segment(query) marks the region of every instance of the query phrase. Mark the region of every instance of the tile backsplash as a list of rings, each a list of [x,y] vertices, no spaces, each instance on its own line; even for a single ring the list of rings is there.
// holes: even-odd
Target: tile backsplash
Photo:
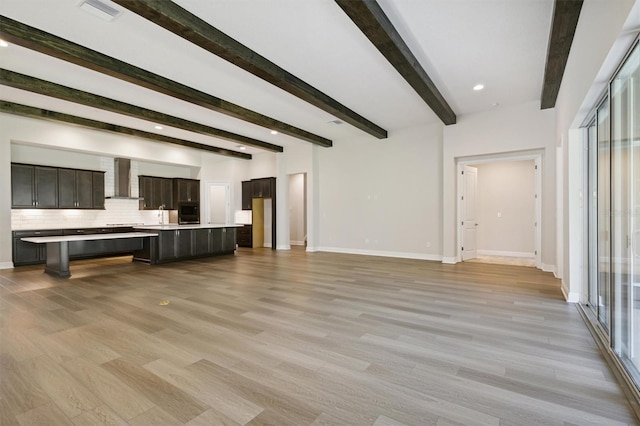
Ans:
[[[12,209],[11,218],[12,230],[43,229],[98,227],[112,225],[144,224],[148,225],[160,223],[159,211],[138,210],[139,204],[138,200],[120,199],[105,199],[105,210],[47,209]],[[168,211],[163,211],[164,222],[168,223],[169,218]]]

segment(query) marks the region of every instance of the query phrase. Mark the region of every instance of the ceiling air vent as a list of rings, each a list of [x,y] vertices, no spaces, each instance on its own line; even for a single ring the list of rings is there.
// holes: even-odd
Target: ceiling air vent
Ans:
[[[87,12],[104,20],[108,21],[112,21],[118,17],[123,11],[113,6],[111,2],[106,1],[102,0],[82,0],[78,5],[79,8]]]

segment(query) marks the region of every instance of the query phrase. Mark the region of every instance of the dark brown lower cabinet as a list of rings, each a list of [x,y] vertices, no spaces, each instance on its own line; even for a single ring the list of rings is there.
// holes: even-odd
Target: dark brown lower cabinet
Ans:
[[[142,249],[134,253],[134,260],[144,261],[153,264],[169,262],[184,259],[219,255],[224,254],[232,254],[236,247],[236,234],[235,227],[226,227],[222,228],[212,228],[159,230],[157,238],[144,239]],[[149,231],[149,229],[140,229],[140,231]]]
[[[252,225],[244,225],[243,227],[237,228],[236,233],[237,231],[237,243],[239,247],[249,247],[249,248],[253,247],[252,229]]]
[[[190,257],[194,255],[192,244],[195,241],[193,237],[194,230],[177,230],[176,233],[176,258],[183,258]]]
[[[12,231],[13,243],[13,254],[12,258],[14,266],[32,265],[45,263],[46,259],[46,244],[37,244],[21,241],[21,238],[32,237],[54,236],[58,236],[62,235],[62,231],[42,230],[36,230],[32,231]]]
[[[12,258],[14,266],[41,264],[46,263],[46,244],[39,244],[22,241],[20,238],[71,235],[78,235],[131,232],[133,228],[129,227],[105,227],[99,228],[62,229],[54,230],[36,230],[12,231],[13,246],[13,254]],[[71,260],[116,255],[130,254],[143,248],[141,239],[128,239],[101,240],[89,241],[74,241],[69,243],[69,255]]]
[[[212,229],[197,229],[191,231],[192,241],[193,246],[193,250],[192,254],[195,256],[200,256],[209,254],[211,252],[210,245],[212,237]]]

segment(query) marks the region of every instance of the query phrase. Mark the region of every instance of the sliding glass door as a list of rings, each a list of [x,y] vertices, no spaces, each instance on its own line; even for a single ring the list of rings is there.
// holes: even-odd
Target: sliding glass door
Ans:
[[[587,257],[588,291],[587,297],[588,305],[597,316],[598,302],[598,273],[599,269],[598,260],[598,167],[598,148],[596,128],[596,123],[594,119],[589,125],[587,134],[588,144],[587,183],[587,204],[588,208],[587,212],[588,258]]]
[[[588,287],[585,300],[593,314],[593,323],[599,323],[610,346],[632,380],[640,387],[640,45],[638,41],[610,81],[608,93],[597,108],[586,132],[588,153],[586,180],[589,195],[587,199],[588,257]]]
[[[638,382],[640,378],[640,115],[640,49],[637,45],[627,58],[611,83],[610,89],[611,165],[611,247],[613,327],[611,336],[614,350],[619,356],[631,374]]]
[[[609,104],[606,99],[598,109],[596,114],[597,128],[597,174],[598,178],[597,211],[597,232],[598,236],[597,253],[598,258],[597,267],[598,280],[597,285],[598,298],[597,307],[597,316],[600,323],[607,332],[609,331],[610,315],[610,252],[611,234],[610,230],[611,222],[610,213],[611,209],[610,202],[610,193],[611,183],[610,176],[611,168],[610,157],[611,153],[610,146]]]

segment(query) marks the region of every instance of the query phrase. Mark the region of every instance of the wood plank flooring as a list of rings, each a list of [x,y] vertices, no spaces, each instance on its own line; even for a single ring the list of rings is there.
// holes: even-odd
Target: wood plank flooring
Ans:
[[[562,299],[558,279],[532,268],[474,263],[447,265],[436,262],[323,253],[241,249],[233,256],[154,266],[132,263],[128,257],[71,262],[72,278],[59,280],[44,274],[39,266],[0,271],[0,425],[364,425],[387,426],[410,425],[639,425],[575,307]]]

